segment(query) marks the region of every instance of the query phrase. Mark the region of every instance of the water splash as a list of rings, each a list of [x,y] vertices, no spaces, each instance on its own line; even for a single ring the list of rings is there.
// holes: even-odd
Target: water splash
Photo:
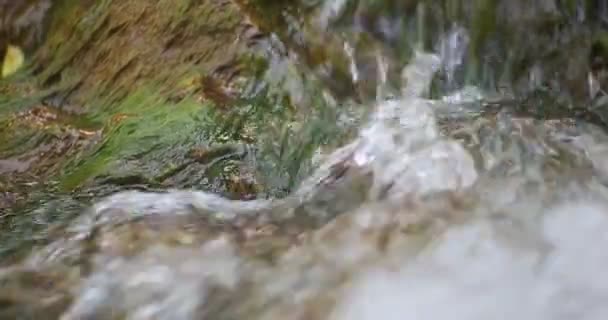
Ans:
[[[398,97],[377,102],[353,141],[325,156],[315,172],[285,199],[231,201],[203,191],[171,190],[161,193],[127,191],[98,201],[53,242],[33,252],[27,260],[0,275],[5,280],[22,273],[60,277],[69,289],[35,293],[47,298],[40,308],[58,308],[56,301],[72,301],[63,306],[61,319],[206,319],[368,319],[451,318],[468,319],[604,319],[608,284],[600,279],[608,258],[599,248],[608,243],[608,191],[601,182],[607,171],[604,145],[608,137],[595,127],[566,120],[541,121],[515,116],[507,110],[482,113],[483,92],[470,88],[437,100],[424,99],[435,74],[446,62],[436,55],[418,52],[401,73],[407,85]],[[29,304],[14,297],[11,304]]]
[[[330,155],[327,161],[289,197],[275,202],[265,200],[247,201],[231,201],[212,194],[196,191],[171,191],[162,194],[131,191],[114,195],[92,207],[92,214],[97,221],[104,221],[104,216],[114,216],[113,212],[120,212],[119,215],[158,214],[182,214],[194,211],[204,214],[212,214],[218,212],[236,214],[249,214],[276,207],[281,208],[311,201],[317,193],[320,185],[335,180],[335,168],[339,165],[349,167],[352,163],[361,174],[368,172],[372,174],[379,185],[376,189],[393,184],[380,177],[404,173],[419,175],[419,179],[426,180],[425,170],[417,166],[419,156],[437,160],[459,154],[466,159],[457,163],[455,168],[462,168],[466,172],[454,171],[458,175],[462,175],[464,185],[470,185],[475,179],[474,169],[467,168],[468,156],[457,144],[445,143],[440,139],[432,104],[421,97],[429,87],[433,74],[439,69],[440,61],[436,55],[418,53],[412,63],[404,69],[403,76],[409,84],[407,89],[403,89],[403,98],[390,100],[380,103],[369,119],[369,124],[362,128],[358,138]]]
[[[97,266],[66,319],[102,315],[106,305],[117,306],[128,318],[139,319],[141,315],[163,317],[170,309],[188,318],[211,312],[232,316],[266,319],[296,318],[357,319],[399,319],[416,317],[474,319],[553,319],[560,318],[601,319],[607,312],[603,302],[608,296],[608,284],[597,280],[608,261],[608,256],[590,249],[608,241],[604,234],[608,227],[606,191],[593,172],[603,170],[600,143],[606,136],[590,127],[570,126],[567,122],[520,119],[505,112],[474,118],[462,102],[482,100],[481,93],[468,101],[461,92],[437,102],[422,98],[441,62],[437,56],[420,53],[402,73],[408,84],[401,98],[380,102],[354,141],[335,151],[295,193],[282,200],[235,202],[197,191],[172,191],[161,195],[135,192],[114,195],[92,208],[99,224],[108,213],[175,214],[211,215],[220,213],[228,221],[236,217],[275,211],[274,219],[282,220],[299,214],[320,215],[329,191],[333,202],[345,201],[337,188],[353,188],[353,180],[373,177],[362,198],[345,199],[359,204],[320,229],[306,234],[302,244],[280,253],[273,264],[259,264],[224,240],[225,257],[212,259],[224,267],[217,268],[197,250],[184,252],[181,266],[165,266],[180,251],[161,249],[143,252],[130,261],[112,259]],[[463,113],[446,127],[440,121],[444,110],[459,104]],[[203,271],[218,279],[229,279],[216,290],[207,285]],[[130,286],[133,278],[143,277],[152,287]],[[193,260],[197,271],[191,274],[180,272]],[[217,309],[215,294],[224,297],[224,308]],[[111,297],[131,297],[142,299],[117,301]],[[122,274],[123,278],[108,279],[108,274]],[[96,303],[86,300],[96,295]],[[156,278],[158,271],[167,276]]]
[[[443,67],[446,74],[448,87],[453,89],[456,85],[455,76],[457,69],[463,66],[470,42],[470,38],[466,29],[460,26],[454,26],[439,42],[439,49],[438,51],[443,62]]]

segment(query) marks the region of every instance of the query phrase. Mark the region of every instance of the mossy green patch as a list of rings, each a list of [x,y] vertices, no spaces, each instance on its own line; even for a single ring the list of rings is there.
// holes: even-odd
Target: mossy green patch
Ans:
[[[170,103],[150,89],[141,89],[114,106],[98,108],[104,111],[97,114],[93,118],[105,121],[104,138],[91,150],[86,150],[69,164],[65,174],[61,179],[63,189],[72,189],[93,178],[100,175],[111,175],[113,171],[120,171],[121,160],[137,157],[153,151],[172,147],[177,144],[191,140],[197,131],[207,129],[213,125],[211,118],[211,105],[202,105],[191,99],[186,99],[177,103]],[[173,165],[167,160],[167,167]]]

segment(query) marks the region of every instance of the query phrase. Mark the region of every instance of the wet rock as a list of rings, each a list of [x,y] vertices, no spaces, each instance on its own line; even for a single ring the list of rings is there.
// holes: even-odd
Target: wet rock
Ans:
[[[7,209],[12,206],[16,203],[16,194],[8,192],[4,192],[0,193],[0,209]]]
[[[45,42],[37,56],[37,63],[42,71],[41,76],[43,83],[52,84],[70,75],[84,72],[88,76],[68,79],[77,83],[77,89],[58,93],[64,104],[85,105],[93,97],[111,95],[113,100],[126,96],[126,89],[132,91],[153,81],[173,86],[166,94],[178,94],[179,88],[186,82],[187,95],[199,96],[211,92],[207,98],[225,104],[222,97],[231,95],[229,93],[213,94],[223,92],[244,76],[247,66],[243,63],[247,55],[253,52],[248,34],[254,27],[246,22],[236,6],[230,1],[206,1],[190,2],[176,5],[173,1],[147,2],[114,1],[106,4],[79,3],[68,5],[55,15],[56,22],[48,32],[52,35]],[[72,34],[71,29],[82,24],[86,37]],[[74,15],[74,19],[62,19],[63,15]],[[190,81],[201,78],[209,81]]]
[[[131,319],[169,318],[176,317],[180,319],[194,319],[215,286],[235,290],[239,280],[240,268],[239,261],[230,247],[230,243],[220,239],[208,243],[198,250],[171,249],[160,247],[145,251],[134,258],[129,260],[116,259],[95,272],[89,279],[84,281],[80,297],[61,318],[64,319],[85,319],[89,318],[114,319],[125,317]]]
[[[48,21],[48,14],[54,1],[48,0],[35,0],[19,1],[1,0],[0,5],[0,50],[6,50],[6,45],[11,44],[26,48],[30,50],[41,43],[45,34]],[[0,58],[4,58],[1,53]]]
[[[434,1],[386,1],[382,2],[356,1],[322,1],[313,5],[303,2],[277,5],[285,10],[278,15],[275,28],[284,31],[278,33],[289,47],[303,56],[305,60],[334,91],[337,98],[357,98],[370,101],[383,94],[395,92],[404,85],[397,79],[402,65],[412,57],[416,49],[443,48],[443,53],[451,55],[448,59],[459,63],[446,65],[436,82],[437,89],[441,94],[472,82],[492,90],[524,96],[549,91],[553,104],[585,106],[596,96],[589,86],[590,71],[603,88],[605,84],[602,68],[602,37],[606,11],[601,2],[561,1],[509,1],[491,0],[475,2],[438,0]],[[454,34],[457,29],[460,37],[451,43],[452,50],[447,50],[442,40]],[[299,20],[290,18],[299,8],[304,18]],[[272,7],[260,2],[258,12]],[[330,28],[339,32],[324,32]],[[290,33],[283,30],[296,30]]]
[[[64,311],[72,302],[72,298],[69,291],[73,281],[69,271],[56,269],[52,271],[39,272],[28,270],[8,270],[4,269],[1,273],[0,278],[0,286],[2,290],[0,297],[0,317],[8,319],[31,318],[43,318],[58,319]]]

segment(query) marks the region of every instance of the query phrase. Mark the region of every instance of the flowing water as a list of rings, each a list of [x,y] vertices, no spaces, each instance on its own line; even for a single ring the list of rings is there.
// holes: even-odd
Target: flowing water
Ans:
[[[608,263],[608,254],[602,249],[608,242],[608,137],[602,127],[576,117],[540,118],[515,106],[511,94],[458,82],[471,32],[457,26],[436,37],[435,51],[415,45],[406,64],[394,59],[378,46],[371,71],[358,60],[353,38],[342,38],[345,57],[352,59],[348,72],[353,82],[372,82],[373,99],[359,99],[359,112],[349,113],[347,122],[357,125],[356,133],[338,148],[318,153],[314,171],[284,198],[237,201],[199,190],[123,191],[98,200],[66,226],[47,232],[49,241],[36,247],[24,260],[0,269],[0,277],[6,289],[0,296],[3,318],[116,319],[476,319],[605,319],[608,315],[608,280],[601,280]],[[315,27],[331,29],[331,22],[349,1],[326,1],[314,15]],[[433,90],[438,72],[445,78],[438,93]],[[385,22],[385,37],[391,39],[390,22]]]

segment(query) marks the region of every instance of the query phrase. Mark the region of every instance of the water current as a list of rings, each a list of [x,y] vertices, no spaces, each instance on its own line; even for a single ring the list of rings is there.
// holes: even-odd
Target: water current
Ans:
[[[495,108],[497,96],[473,86],[453,90],[438,98],[428,98],[435,73],[452,74],[463,62],[463,42],[469,37],[464,29],[455,28],[444,36],[434,52],[418,50],[400,72],[403,85],[398,92],[379,89],[377,99],[367,105],[355,138],[337,149],[321,155],[316,169],[294,192],[282,199],[236,201],[198,190],[169,190],[162,192],[124,191],[97,201],[49,244],[36,249],[22,263],[2,269],[0,278],[15,290],[3,298],[34,315],[55,313],[60,319],[364,319],[458,319],[467,320],[506,319],[554,320],[561,319],[599,320],[608,318],[608,279],[602,275],[608,264],[608,188],[608,137],[601,127],[572,118],[536,119],[507,108]],[[343,1],[337,1],[320,15],[328,20]],[[383,57],[378,55],[378,79],[384,84]],[[354,62],[350,74],[356,82],[361,72]]]

